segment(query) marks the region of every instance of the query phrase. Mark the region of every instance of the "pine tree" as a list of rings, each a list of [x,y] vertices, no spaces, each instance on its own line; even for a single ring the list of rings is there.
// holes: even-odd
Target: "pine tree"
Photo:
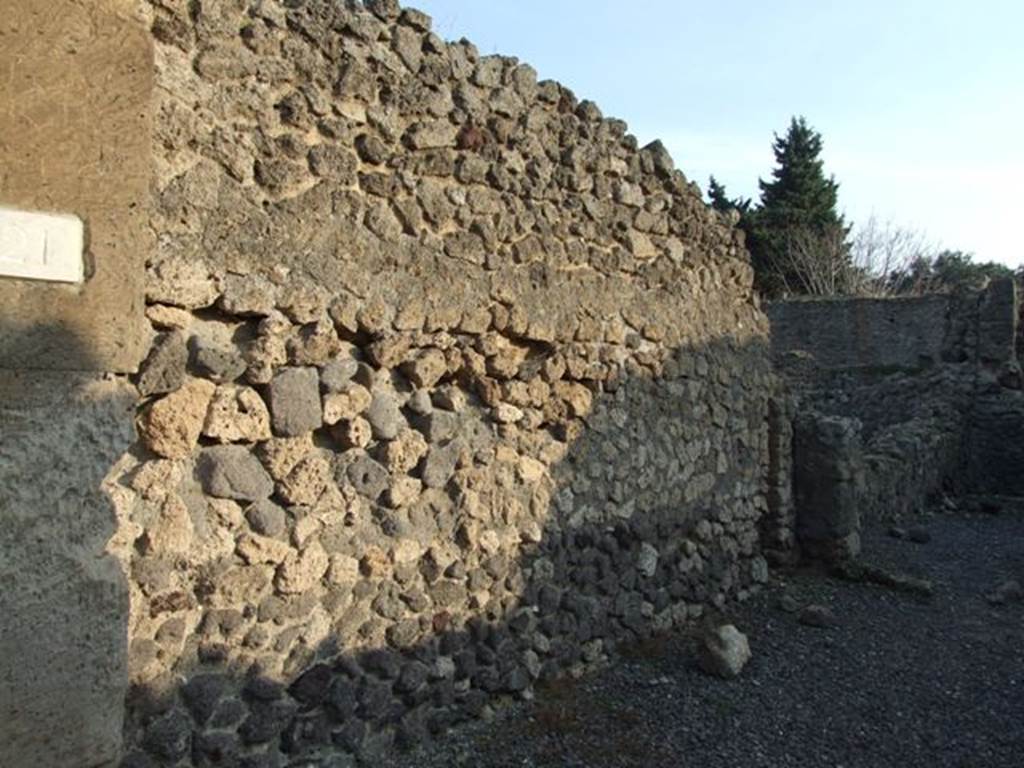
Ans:
[[[727,212],[733,208],[732,201],[728,198],[724,185],[719,184],[713,175],[709,177],[708,196],[712,208],[717,211],[722,212]]]
[[[833,177],[825,177],[821,158],[822,137],[807,125],[804,117],[794,117],[784,138],[775,135],[773,149],[777,165],[770,181],[759,180],[761,204],[749,217],[748,243],[760,291],[768,295],[777,295],[784,292],[817,293],[833,290],[841,291],[842,271],[849,267],[848,228],[836,210],[838,186]]]
[[[746,214],[750,209],[752,200],[744,198],[739,198],[733,199],[728,196],[725,186],[719,183],[713,175],[709,177],[708,196],[711,207],[715,210],[723,213],[732,210],[737,210],[742,215]]]

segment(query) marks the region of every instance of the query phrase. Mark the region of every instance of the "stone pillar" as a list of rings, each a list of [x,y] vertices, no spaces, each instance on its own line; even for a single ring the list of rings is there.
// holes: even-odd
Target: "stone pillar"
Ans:
[[[767,463],[764,469],[768,511],[762,523],[762,541],[766,556],[772,563],[788,563],[798,555],[795,537],[795,520],[793,500],[793,420],[794,404],[792,396],[780,386],[780,390],[769,399]]]
[[[979,395],[975,400],[972,412],[967,457],[969,487],[974,493],[1024,497],[1024,391],[1003,390]]]
[[[829,560],[840,560],[856,556],[860,550],[860,517],[859,506],[864,470],[859,420],[827,415],[812,411],[799,414],[795,422],[794,435],[794,493],[798,536],[803,551],[811,557]]]
[[[109,471],[134,440],[133,420],[135,389],[122,380],[87,374],[16,373],[0,371],[0,616],[0,764],[7,768],[89,768],[110,763],[119,757],[127,674],[126,647],[128,600],[125,578],[115,560],[103,551],[116,526],[114,507],[101,486]]]
[[[996,368],[1015,361],[1016,357],[1015,351],[1017,331],[1017,295],[1015,282],[1011,277],[992,281],[984,291],[979,305],[978,330],[978,352],[979,362],[983,365]]]
[[[103,488],[108,472],[134,441],[135,389],[127,380],[150,343],[144,316],[143,265],[150,255],[149,194],[151,159],[150,122],[153,68],[152,42],[147,31],[134,17],[134,0],[7,0],[0,21],[0,207],[7,209],[0,231],[0,617],[0,764],[6,768],[89,768],[116,764],[120,758],[127,673],[126,653],[128,610],[126,578],[105,548],[116,527],[114,509]],[[23,225],[25,212],[52,214],[56,219],[81,222],[82,240],[60,248],[60,257],[71,253],[79,274],[62,283],[27,278],[55,260],[49,230],[31,231]]]

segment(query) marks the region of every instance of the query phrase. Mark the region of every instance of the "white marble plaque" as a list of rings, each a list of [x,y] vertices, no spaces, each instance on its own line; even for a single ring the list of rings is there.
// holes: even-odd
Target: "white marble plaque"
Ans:
[[[0,207],[0,278],[11,278],[76,283],[82,282],[84,275],[84,237],[82,221],[75,215],[29,212]]]

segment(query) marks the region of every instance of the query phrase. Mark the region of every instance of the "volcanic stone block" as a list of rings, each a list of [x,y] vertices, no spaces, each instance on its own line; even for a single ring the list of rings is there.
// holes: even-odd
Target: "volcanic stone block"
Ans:
[[[267,498],[274,492],[274,482],[255,456],[246,447],[239,445],[226,445],[207,448],[201,453],[197,463],[197,474],[205,492],[212,496],[240,500],[256,501]]]
[[[276,434],[284,436],[296,436],[319,428],[322,423],[322,415],[317,368],[286,368],[275,376],[269,385],[269,397],[273,429]]]
[[[140,393],[145,396],[171,392],[179,388],[185,380],[188,355],[184,335],[179,331],[159,336],[142,366],[137,384]]]

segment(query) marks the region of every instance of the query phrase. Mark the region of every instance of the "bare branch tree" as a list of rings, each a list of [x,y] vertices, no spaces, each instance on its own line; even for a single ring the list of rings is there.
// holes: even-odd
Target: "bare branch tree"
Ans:
[[[929,270],[921,268],[933,262],[941,248],[929,239],[922,231],[900,226],[889,220],[882,221],[873,215],[863,224],[855,228],[851,250],[852,263],[864,276],[857,292],[867,295],[891,295],[897,293],[922,293],[929,290],[928,279]]]
[[[845,231],[842,227],[830,227],[824,233],[805,228],[794,229],[789,232],[782,252],[778,271],[787,293],[820,296],[828,296],[855,293],[862,278],[851,261]]]

